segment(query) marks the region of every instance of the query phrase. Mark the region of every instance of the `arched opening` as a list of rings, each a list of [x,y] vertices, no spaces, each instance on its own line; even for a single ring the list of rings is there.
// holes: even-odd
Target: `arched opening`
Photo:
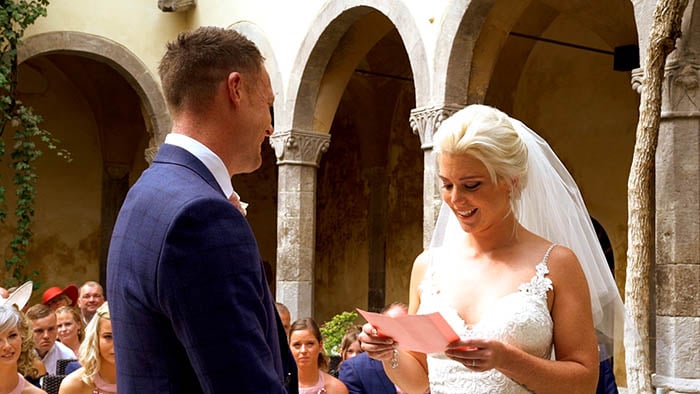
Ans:
[[[317,18],[322,30],[313,29],[302,45],[297,66],[302,79],[290,82],[289,99],[292,119],[282,119],[280,123],[293,130],[330,133],[331,139],[328,150],[321,157],[319,168],[315,174],[316,184],[314,259],[311,269],[313,315],[320,323],[338,313],[359,307],[379,309],[386,303],[397,300],[407,301],[407,291],[412,261],[422,248],[422,154],[419,138],[411,133],[409,114],[419,100],[427,100],[428,80],[427,61],[416,26],[404,5],[396,2],[376,10],[359,1],[356,6],[340,2],[327,4]]]
[[[129,187],[148,165],[144,154],[152,136],[147,130],[140,99],[129,82],[110,66],[98,60],[65,52],[33,56],[19,65],[19,89],[21,99],[43,117],[42,127],[52,132],[61,142],[61,146],[71,152],[72,162],[67,162],[48,151],[37,161],[38,182],[33,244],[29,252],[31,267],[41,273],[39,279],[46,286],[80,283],[86,280],[100,280],[104,285],[107,253],[111,231],[119,209]]]
[[[343,94],[330,130],[332,140],[329,150],[324,154],[318,173],[318,186],[315,297],[317,315],[322,321],[343,310],[352,310],[359,305],[377,311],[392,301],[406,301],[412,260],[422,249],[422,180],[423,162],[419,139],[411,133],[408,121],[410,110],[415,107],[412,73],[402,42],[396,30],[392,29],[370,49],[356,66]]]

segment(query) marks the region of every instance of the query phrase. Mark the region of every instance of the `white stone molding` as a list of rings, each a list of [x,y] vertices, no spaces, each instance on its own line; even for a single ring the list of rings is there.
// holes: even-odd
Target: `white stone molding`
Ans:
[[[679,118],[700,117],[700,64],[681,59],[668,62],[665,67],[665,75],[664,80],[661,118]],[[644,71],[640,67],[632,71],[631,85],[634,90],[640,93],[644,82]]]
[[[641,94],[642,87],[644,80],[644,70],[641,68],[637,68],[631,71],[631,83],[633,90],[637,92],[639,94]]]
[[[278,165],[291,164],[295,165],[310,166],[318,168],[320,161],[321,155],[328,150],[331,135],[319,133],[299,130],[291,130],[283,132],[275,132],[270,138],[270,143],[275,151]]]
[[[422,150],[432,150],[433,144],[433,136],[443,121],[456,112],[465,106],[454,104],[446,104],[444,105],[416,108],[410,111],[410,125],[414,133],[420,137]]]
[[[188,11],[196,7],[196,0],[158,0],[158,7],[161,11],[166,12],[183,12]]]

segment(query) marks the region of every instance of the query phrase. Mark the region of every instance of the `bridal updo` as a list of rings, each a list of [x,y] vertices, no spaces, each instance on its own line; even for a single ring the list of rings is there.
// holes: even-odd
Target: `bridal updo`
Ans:
[[[470,155],[483,163],[494,183],[508,182],[511,187],[511,207],[519,199],[521,192],[527,184],[528,160],[527,147],[515,130],[508,115],[499,110],[489,106],[475,104],[468,106],[457,112],[443,122],[434,136],[434,150],[438,155],[444,153],[460,155]]]

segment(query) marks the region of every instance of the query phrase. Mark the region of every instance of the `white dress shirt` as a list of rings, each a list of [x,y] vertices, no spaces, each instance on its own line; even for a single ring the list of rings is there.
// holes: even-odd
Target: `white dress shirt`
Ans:
[[[174,133],[169,133],[166,137],[164,142],[173,145],[180,147],[184,149],[199,159],[204,164],[214,177],[227,198],[229,198],[235,193],[231,181],[231,176],[223,162],[217,155],[202,143],[186,135]]]
[[[78,359],[74,353],[70,348],[58,341],[55,341],[54,345],[50,349],[41,360],[44,364],[48,373],[52,375],[56,375],[56,365],[58,360],[63,359]]]

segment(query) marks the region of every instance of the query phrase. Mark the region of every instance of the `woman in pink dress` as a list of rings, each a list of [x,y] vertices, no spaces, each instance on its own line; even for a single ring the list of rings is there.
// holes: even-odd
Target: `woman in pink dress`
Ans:
[[[46,393],[30,383],[18,372],[23,347],[29,346],[33,347],[32,337],[29,333],[27,324],[21,313],[15,306],[6,304],[7,305],[0,305],[0,394],[27,394]],[[30,368],[32,359],[24,357],[23,363],[27,363]]]
[[[296,320],[291,326],[289,337],[290,348],[298,369],[299,394],[348,394],[348,390],[341,381],[326,372],[328,368],[328,361],[323,349],[322,337],[318,326],[314,320],[310,318]]]

